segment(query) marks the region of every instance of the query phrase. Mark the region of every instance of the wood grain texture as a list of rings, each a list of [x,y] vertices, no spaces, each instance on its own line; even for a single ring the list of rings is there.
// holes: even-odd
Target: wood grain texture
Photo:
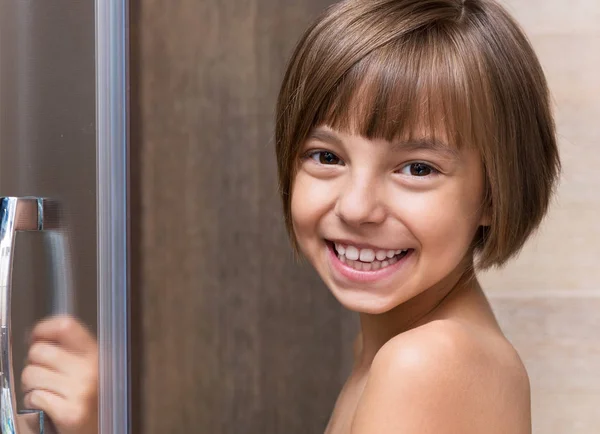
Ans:
[[[131,3],[132,37],[131,69],[132,183],[132,300],[134,433],[322,433],[341,383],[340,373],[349,367],[346,325],[353,323],[307,265],[295,264],[284,232],[277,187],[273,137],[273,108],[287,58],[305,26],[330,2],[323,0],[292,2],[285,0],[182,0],[176,1],[136,0]]]

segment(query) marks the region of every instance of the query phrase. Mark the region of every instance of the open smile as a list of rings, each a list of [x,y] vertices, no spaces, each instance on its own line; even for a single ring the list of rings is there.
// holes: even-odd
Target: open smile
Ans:
[[[372,282],[386,277],[394,273],[403,265],[414,250],[411,248],[391,250],[368,248],[361,248],[351,245],[326,241],[329,253],[329,258],[333,269],[346,279],[358,282]]]

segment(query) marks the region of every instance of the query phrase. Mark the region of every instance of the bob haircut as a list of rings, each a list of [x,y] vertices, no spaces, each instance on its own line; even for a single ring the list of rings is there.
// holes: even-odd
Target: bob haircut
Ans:
[[[490,226],[480,228],[472,245],[479,269],[502,265],[519,251],[546,214],[561,169],[548,88],[541,66],[525,34],[505,10],[492,0],[346,0],[333,5],[309,28],[299,42],[288,65],[277,102],[275,135],[279,182],[287,230],[297,251],[291,213],[291,193],[302,147],[313,129],[322,125],[370,139],[404,140],[423,130],[430,136],[443,137],[449,147],[471,146],[478,150],[484,170],[485,196],[482,204],[490,213]]]

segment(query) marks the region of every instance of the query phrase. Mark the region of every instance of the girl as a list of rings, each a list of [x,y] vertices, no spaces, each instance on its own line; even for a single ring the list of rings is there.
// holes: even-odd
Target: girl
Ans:
[[[276,125],[276,150],[285,221],[294,246],[306,257],[341,304],[360,314],[361,332],[357,341],[354,368],[339,396],[326,431],[330,434],[507,434],[531,433],[529,380],[521,360],[500,329],[474,271],[502,265],[517,253],[546,214],[560,167],[547,86],[540,64],[522,31],[504,9],[491,0],[345,0],[328,9],[305,33],[291,58],[278,99]]]

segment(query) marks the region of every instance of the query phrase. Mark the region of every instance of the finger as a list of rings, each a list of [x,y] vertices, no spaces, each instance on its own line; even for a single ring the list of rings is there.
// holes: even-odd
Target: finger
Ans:
[[[63,374],[68,374],[76,370],[81,368],[82,363],[81,358],[73,354],[54,344],[44,341],[37,341],[30,348],[27,357],[27,365],[29,364],[47,368]]]
[[[22,390],[27,394],[33,390],[43,389],[65,398],[69,389],[69,385],[65,376],[51,370],[39,366],[29,365],[23,370],[21,377]]]
[[[36,389],[25,395],[24,403],[26,407],[33,409],[41,410],[45,412],[59,432],[72,433],[97,433],[97,405],[70,402],[59,396],[49,391]]]
[[[51,317],[40,321],[33,329],[31,335],[31,342],[43,340],[57,343],[72,351],[80,352],[84,352],[92,348],[95,342],[91,334],[83,324],[71,316],[60,315]]]
[[[36,389],[24,395],[24,407],[28,409],[41,410],[45,412],[52,420],[58,415],[64,414],[68,409],[68,402],[62,397],[52,392],[45,390]]]

